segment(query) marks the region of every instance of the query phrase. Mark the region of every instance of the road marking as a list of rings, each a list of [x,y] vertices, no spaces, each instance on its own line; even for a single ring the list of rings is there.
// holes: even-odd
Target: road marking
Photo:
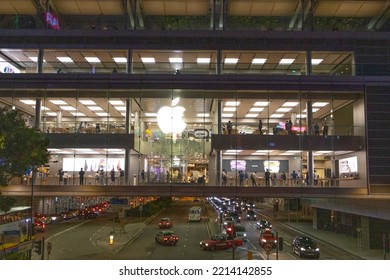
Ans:
[[[63,233],[67,233],[66,232],[74,229],[80,226],[81,226],[86,223],[90,221],[86,221],[82,223],[74,226],[72,227],[57,233],[53,235],[48,238],[47,238],[45,242],[47,242],[53,238],[54,237],[56,237],[63,234]]]

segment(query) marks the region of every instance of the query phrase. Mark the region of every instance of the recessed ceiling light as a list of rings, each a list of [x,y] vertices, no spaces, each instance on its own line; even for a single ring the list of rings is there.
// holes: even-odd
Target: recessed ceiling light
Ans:
[[[97,57],[85,57],[86,60],[90,63],[99,63],[101,62],[99,58]]]
[[[182,63],[183,62],[182,58],[180,58],[170,57],[169,59],[170,63]]]
[[[81,116],[85,116],[85,114],[80,112],[70,112],[73,116],[80,117]]]
[[[259,115],[257,114],[246,114],[245,117],[248,118],[255,118]]]
[[[262,107],[252,107],[252,109],[251,107],[249,111],[252,112],[261,112],[265,109]]]
[[[58,114],[55,112],[46,112],[44,113],[48,116],[55,116]]]
[[[36,62],[38,62],[38,57],[28,57],[31,61]],[[44,62],[46,62],[45,58],[43,61]]]
[[[41,106],[41,110],[44,111],[51,111],[51,109],[47,107],[43,106]],[[36,106],[35,105],[31,107],[33,107],[35,110]]]
[[[96,105],[96,103],[94,101],[90,100],[79,100],[80,103],[84,105]]]
[[[68,111],[76,111],[76,109],[74,107],[70,106],[60,106],[61,109]]]
[[[284,114],[273,114],[269,117],[272,118],[280,118],[284,116]]]
[[[252,59],[252,64],[263,64],[268,60],[265,58],[256,58]]]
[[[157,113],[145,112],[145,116],[148,117],[156,117],[157,115]]]
[[[92,111],[103,111],[103,109],[99,106],[87,106],[88,109]]]
[[[109,103],[113,105],[124,105],[124,102],[120,100],[109,100]]]
[[[208,117],[211,115],[208,113],[197,113],[197,115],[195,116],[200,117]]]
[[[298,102],[286,102],[281,106],[284,107],[294,107],[298,105],[300,103]]]
[[[206,64],[210,63],[211,59],[209,58],[197,58],[197,63],[202,64]]]
[[[72,63],[75,62],[71,59],[73,58],[68,57],[57,57],[57,58],[60,62],[67,63]]]
[[[114,106],[115,109],[119,111],[126,111],[126,106]]]
[[[36,103],[36,101],[34,100],[18,100],[21,102],[27,105],[35,105]]]
[[[302,119],[307,117],[307,115],[305,114],[297,114],[297,118],[298,118]]]
[[[49,100],[50,102],[56,105],[67,105],[67,103],[65,101],[61,100]]]
[[[141,57],[141,61],[144,63],[155,63],[155,58],[153,57]]]
[[[312,65],[318,65],[324,60],[322,59],[312,59],[311,61]]]
[[[235,107],[226,107],[222,110],[225,112],[234,112],[238,109]]]
[[[234,116],[234,114],[223,113],[222,116],[224,118],[230,118]]]
[[[113,57],[113,60],[117,63],[127,63],[127,58],[125,57]]]
[[[105,112],[96,112],[95,114],[101,117],[105,117],[109,116],[109,114]]]
[[[279,63],[280,64],[287,65],[291,64],[296,60],[294,59],[281,59]]]
[[[292,110],[292,108],[286,107],[283,107],[279,108],[275,111],[278,112],[288,112]]]
[[[237,58],[225,58],[224,63],[227,64],[237,64],[239,59]]]
[[[313,113],[319,111],[320,108],[312,108],[312,111]],[[306,113],[307,111],[307,109],[305,109],[301,112]]]
[[[225,104],[225,106],[239,106],[241,102],[239,101],[226,101]]]
[[[259,101],[255,102],[253,106],[255,107],[256,106],[268,106],[269,102],[267,101]]]
[[[314,107],[324,107],[328,105],[330,103],[328,102],[316,102],[311,105]]]

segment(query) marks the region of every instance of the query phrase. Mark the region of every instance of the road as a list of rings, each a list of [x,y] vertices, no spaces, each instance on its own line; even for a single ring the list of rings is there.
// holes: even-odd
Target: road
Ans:
[[[247,259],[249,250],[254,259],[261,259],[300,260],[298,256],[292,253],[291,242],[294,237],[299,234],[296,230],[289,227],[282,223],[273,222],[274,228],[283,239],[283,250],[278,252],[274,249],[268,256],[265,251],[258,243],[259,232],[256,228],[256,221],[242,220],[242,224],[246,227],[248,241],[234,251],[232,249],[213,251],[205,251],[200,248],[199,242],[209,238],[209,228],[206,222],[209,218],[204,213],[201,222],[188,222],[187,211],[194,203],[176,202],[166,209],[155,219],[135,238],[130,242],[114,250],[108,245],[108,241],[103,243],[99,242],[104,234],[108,232],[113,223],[109,220],[113,214],[104,214],[93,220],[86,220],[73,219],[48,226],[46,232],[37,234],[37,239],[45,237],[46,245],[49,241],[53,246],[49,258],[57,260],[101,260],[105,259],[120,260],[126,260],[130,259],[137,260],[218,260]],[[159,230],[158,223],[161,217],[168,217],[172,219],[174,224],[172,230],[179,235],[179,243],[175,246],[165,246],[156,243],[154,237]],[[319,243],[321,251],[321,259],[339,260],[346,259],[354,259],[331,245]],[[256,211],[259,219],[262,215],[261,204]],[[33,255],[33,259],[40,259],[41,256]],[[214,211],[212,207],[208,206],[209,211]],[[47,250],[45,250],[45,259],[47,259]]]

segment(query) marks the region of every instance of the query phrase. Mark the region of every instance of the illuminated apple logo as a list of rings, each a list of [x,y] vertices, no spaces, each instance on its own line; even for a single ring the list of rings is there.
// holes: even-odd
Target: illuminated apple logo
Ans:
[[[187,124],[182,119],[185,108],[181,106],[176,106],[181,98],[176,98],[172,100],[172,107],[166,106],[160,108],[157,114],[157,121],[159,126],[163,133],[167,134],[170,133],[175,133],[177,134],[183,132]]]

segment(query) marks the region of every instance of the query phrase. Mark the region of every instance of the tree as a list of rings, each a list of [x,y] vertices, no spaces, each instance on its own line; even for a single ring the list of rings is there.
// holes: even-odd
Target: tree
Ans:
[[[0,109],[0,186],[7,186],[12,178],[22,176],[26,170],[31,169],[30,167],[42,165],[48,162],[50,157],[50,153],[47,149],[49,141],[40,131],[27,126],[23,115],[20,111],[12,110],[9,106]]]
[[[17,201],[13,198],[9,197],[5,197],[0,195],[0,210],[4,212],[8,212],[15,203]]]

